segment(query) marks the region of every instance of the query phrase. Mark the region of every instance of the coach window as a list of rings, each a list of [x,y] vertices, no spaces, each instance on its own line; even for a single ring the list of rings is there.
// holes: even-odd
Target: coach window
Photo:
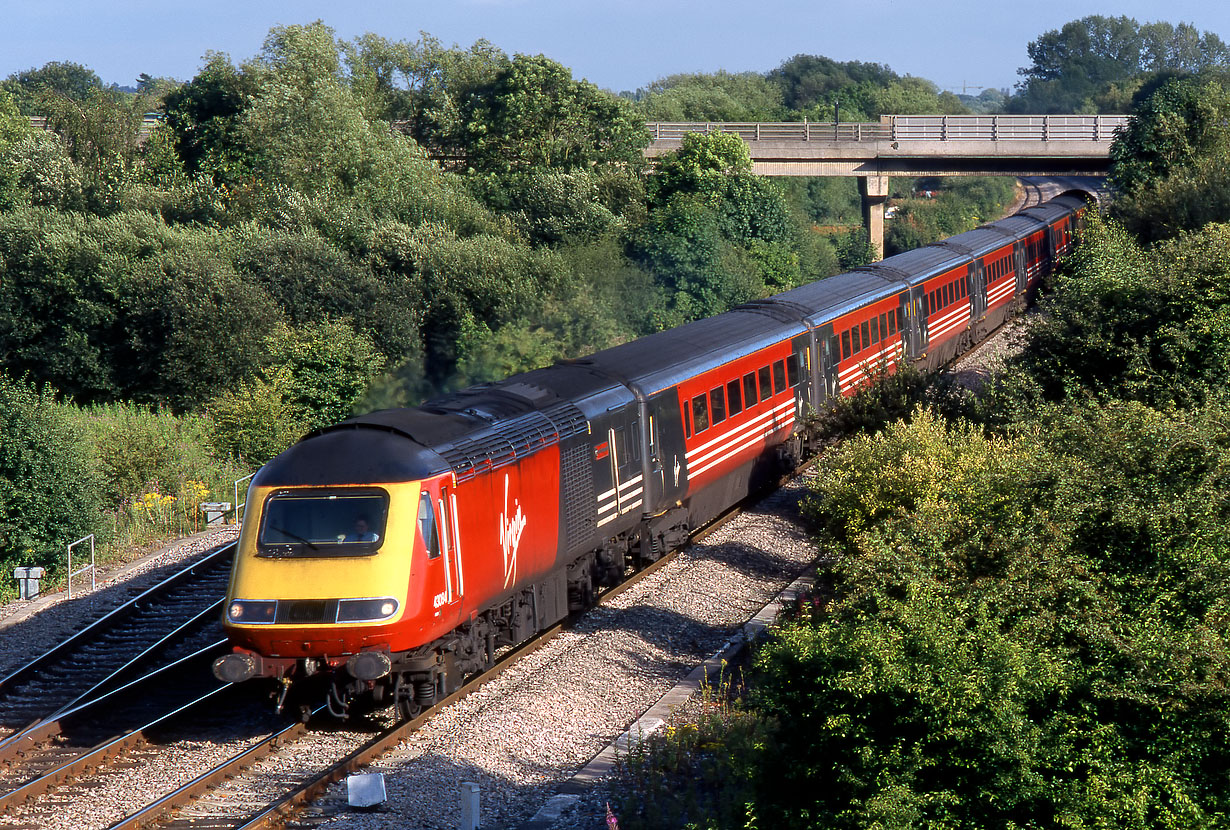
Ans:
[[[871,342],[874,344],[880,342],[880,334],[879,321],[878,317],[872,317],[870,322],[871,338]]]
[[[852,352],[856,355],[862,350],[862,342],[860,339],[859,328],[856,324],[850,330],[852,338]]]
[[[760,402],[768,400],[772,395],[772,391],[770,377],[770,370],[769,366],[763,366],[758,371],[758,380],[760,391]]]
[[[710,390],[710,396],[712,423],[715,425],[725,420],[726,415],[724,393],[723,387],[720,386]]]
[[[732,417],[738,414],[742,411],[742,405],[740,381],[736,379],[727,383],[727,394],[729,414]]]
[[[889,311],[886,316],[887,320],[887,330],[890,336],[896,334],[896,311]]]
[[[903,309],[899,307],[896,312],[897,322],[897,329],[900,330],[904,328],[904,313]]]
[[[774,394],[780,393],[786,389],[786,377],[784,361],[778,360],[773,365]]]
[[[706,398],[703,394],[694,398],[692,402],[693,416],[694,425],[696,434],[703,432],[709,426],[707,402]]]
[[[757,403],[757,394],[755,373],[747,373],[743,378],[744,401],[749,409]]]
[[[952,285],[950,282],[943,287],[944,296],[942,306],[944,307],[950,306],[953,300],[952,289]]]
[[[790,387],[797,387],[801,381],[800,362],[800,356],[797,354],[793,354],[788,357],[786,361],[787,378]]]
[[[864,321],[860,326],[861,330],[863,348],[868,348],[872,342],[869,336],[869,325],[868,321]]]
[[[439,535],[431,498],[428,493],[422,493],[418,513],[418,526],[420,535],[428,552],[429,558],[434,559],[440,556],[441,551],[440,546]]]
[[[843,360],[848,359],[851,355],[851,340],[849,330],[842,332],[841,339],[841,359]]]

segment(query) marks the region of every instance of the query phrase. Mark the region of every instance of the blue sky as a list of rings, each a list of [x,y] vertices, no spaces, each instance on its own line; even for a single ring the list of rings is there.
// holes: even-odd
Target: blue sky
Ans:
[[[270,26],[322,20],[347,39],[368,31],[396,40],[416,39],[422,29],[447,44],[467,45],[483,37],[510,53],[542,53],[571,67],[575,75],[616,91],[641,87],[661,76],[689,71],[767,71],[798,52],[885,63],[900,73],[925,77],[944,87],[1012,87],[1027,59],[1026,44],[1043,32],[1088,14],[1125,15],[1144,21],[1189,22],[1230,42],[1230,4],[1176,0],[1164,4],[1126,0],[1107,5],[1082,1],[1015,4],[958,0],[742,0],[442,0],[260,1],[214,0],[201,3],[143,0],[0,0],[0,78],[54,60],[72,60],[93,68],[107,83],[132,84],[139,73],[187,79],[194,75],[206,50],[227,52],[238,62],[257,54]]]

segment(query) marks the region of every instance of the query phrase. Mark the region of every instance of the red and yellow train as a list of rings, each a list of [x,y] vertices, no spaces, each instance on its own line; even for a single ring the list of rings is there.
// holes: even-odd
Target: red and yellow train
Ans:
[[[626,568],[656,559],[702,525],[802,458],[810,441],[806,413],[833,396],[851,394],[877,368],[912,364],[934,369],[975,345],[1022,304],[1057,258],[1071,247],[1074,226],[1087,203],[1083,194],[1066,194],[1048,203],[929,246],[589,356],[475,387],[414,408],[378,411],[314,432],[264,466],[252,482],[223,620],[235,648],[213,668],[223,681],[271,678],[302,703],[323,698],[339,717],[355,706],[395,704],[408,715],[442,698],[465,676],[490,664],[499,645],[516,643],[590,603],[596,587],[620,580]]]

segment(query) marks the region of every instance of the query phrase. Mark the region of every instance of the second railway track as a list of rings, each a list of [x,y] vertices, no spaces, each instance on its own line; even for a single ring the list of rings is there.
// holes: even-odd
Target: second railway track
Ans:
[[[74,741],[78,746],[68,748],[59,728],[52,728],[40,751],[28,753],[29,764],[15,763],[16,772],[1,779],[8,794],[0,803],[20,827],[39,827],[68,808],[90,814],[89,794],[106,788],[106,778],[136,776],[145,782],[134,787],[149,799],[148,805],[118,820],[106,818],[96,826],[247,827],[266,826],[320,793],[347,771],[368,763],[413,732],[444,706],[459,700],[505,671],[518,658],[541,648],[565,628],[557,625],[543,636],[508,652],[495,668],[473,680],[442,704],[409,722],[396,724],[386,717],[363,722],[352,727],[309,730],[299,725],[275,729],[268,718],[269,706],[250,700],[222,705],[197,704],[191,724],[142,728],[119,738],[108,738],[94,748],[87,739]],[[282,775],[273,789],[257,799],[228,797],[216,788],[262,758],[273,754],[274,765],[281,748],[307,737],[330,746],[338,762]],[[33,767],[54,768],[61,759],[65,762],[57,778],[14,796],[13,782],[28,778]],[[670,563],[673,553],[603,594],[606,603]],[[79,734],[102,737],[115,722],[100,716],[97,723],[77,729]],[[158,771],[171,758],[178,770]],[[217,748],[212,752],[201,745],[217,741]],[[37,800],[23,805],[27,795]],[[319,759],[319,746],[310,753]],[[188,808],[177,818],[171,813]]]

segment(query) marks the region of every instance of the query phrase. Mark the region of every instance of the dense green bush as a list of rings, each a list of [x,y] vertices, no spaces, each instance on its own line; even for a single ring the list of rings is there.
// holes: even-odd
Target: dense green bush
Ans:
[[[1154,405],[1192,405],[1224,387],[1230,368],[1230,225],[1213,225],[1145,251],[1119,226],[1092,216],[1086,238],[1063,273],[1054,279],[1051,294],[1042,301],[1047,314],[1029,329],[1029,343],[1019,364],[1051,400],[1083,394],[1141,400]]]
[[[0,375],[0,565],[7,574],[14,565],[40,565],[54,572],[63,570],[64,545],[101,528],[101,478],[81,446],[87,439],[64,405],[57,403],[52,390]]]
[[[1229,516],[1226,473],[1230,439],[1221,403],[1190,414],[1165,414],[1129,404],[1050,410],[1041,423],[1021,425],[1010,438],[994,438],[923,415],[874,437],[856,439],[822,459],[808,512],[841,559],[832,575],[835,595],[821,613],[786,629],[761,653],[754,683],[757,710],[780,721],[775,752],[765,762],[759,817],[829,826],[1022,826],[1062,822],[1088,826],[1202,826],[1230,807],[1213,769],[1225,769],[1230,657],[1222,621],[1230,605],[1230,553],[1219,529]]]

